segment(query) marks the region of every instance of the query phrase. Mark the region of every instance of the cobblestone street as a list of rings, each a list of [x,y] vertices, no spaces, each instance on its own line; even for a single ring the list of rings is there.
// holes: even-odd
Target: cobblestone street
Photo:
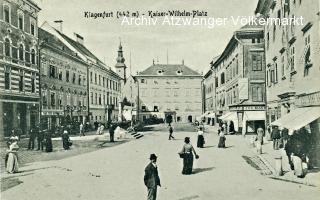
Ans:
[[[175,125],[174,140],[168,140],[168,132],[165,125],[150,127],[150,131],[146,132],[143,138],[125,144],[99,150],[63,159],[31,163],[23,167],[21,173],[12,175],[4,174],[4,178],[7,188],[2,194],[3,199],[49,199],[89,199],[144,199],[146,195],[146,189],[143,183],[144,168],[148,162],[149,153],[156,153],[158,157],[159,172],[162,184],[158,191],[158,199],[233,199],[314,199],[319,190],[315,187],[275,180],[266,175],[267,169],[258,159],[255,154],[250,148],[242,136],[236,135],[227,135],[226,149],[217,149],[218,138],[216,132],[210,130],[205,133],[206,144],[204,149],[196,149],[201,158],[195,161],[193,174],[189,176],[181,176],[182,162],[177,153],[182,149],[184,136],[190,136],[192,144],[196,144],[196,133],[191,125]]]

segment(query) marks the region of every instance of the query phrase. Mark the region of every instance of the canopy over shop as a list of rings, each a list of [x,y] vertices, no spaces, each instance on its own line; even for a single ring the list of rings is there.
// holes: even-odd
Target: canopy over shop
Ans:
[[[263,126],[265,121],[266,117],[265,111],[245,111],[243,112],[228,112],[220,117],[218,118],[221,120],[229,123],[232,121],[234,124],[234,128],[236,132],[240,132],[239,127],[245,127],[243,128],[242,129],[242,134],[244,134],[248,132],[255,132],[259,125]]]
[[[276,126],[283,127],[288,129],[291,135],[293,131],[298,130],[303,127],[320,118],[320,107],[304,107],[302,108],[298,108],[294,110],[275,121],[271,123],[271,125]]]

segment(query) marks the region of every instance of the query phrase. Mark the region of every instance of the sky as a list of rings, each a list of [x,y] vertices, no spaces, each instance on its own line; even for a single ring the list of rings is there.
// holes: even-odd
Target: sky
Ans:
[[[216,18],[246,16],[253,16],[258,0],[34,0],[41,9],[38,17],[39,27],[45,21],[56,28],[58,26],[52,21],[59,20],[63,20],[63,32],[69,36],[73,37],[73,33],[77,33],[84,37],[84,44],[90,50],[101,60],[111,67],[115,65],[120,38],[123,47],[125,62],[128,67],[127,74],[130,72],[130,51],[131,53],[131,72],[133,75],[151,66],[154,58],[155,63],[166,64],[168,59],[168,64],[181,64],[183,59],[185,65],[197,71],[206,73],[210,66],[209,64],[213,58],[222,53],[230,39],[234,31],[243,25],[239,23],[237,24],[229,23],[209,29],[207,26],[169,26],[168,24],[162,25],[163,18],[159,18],[158,24],[154,26],[147,26],[129,25],[126,23],[121,24],[122,20],[115,16],[117,11],[124,11],[145,13],[147,18],[148,11],[153,11],[184,10],[188,11],[197,10],[207,12],[207,18]],[[86,18],[84,13],[87,12],[113,12],[113,17],[109,18]]]

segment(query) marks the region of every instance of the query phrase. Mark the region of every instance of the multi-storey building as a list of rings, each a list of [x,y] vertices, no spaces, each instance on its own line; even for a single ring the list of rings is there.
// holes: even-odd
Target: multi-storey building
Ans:
[[[201,87],[202,77],[200,74],[184,65],[184,63],[175,65],[171,64],[154,64],[145,70],[139,73],[135,77],[138,84],[138,118],[143,121],[152,116],[156,116],[159,118],[166,119],[170,116],[172,116],[173,121],[180,122],[193,122],[197,116],[200,116],[202,111],[202,98]]]
[[[203,112],[202,118],[204,119],[207,124],[215,125],[215,117],[216,109],[215,105],[216,99],[215,100],[216,95],[215,90],[215,78],[214,71],[210,69],[204,76],[203,85],[204,101],[203,99],[203,103],[204,102],[203,108],[204,114]]]
[[[258,5],[256,9],[256,13],[267,18],[278,18],[303,17],[303,24],[280,25],[275,23],[265,26],[265,40],[267,70],[266,79],[267,84],[268,124],[280,118],[298,107],[314,105],[320,106],[320,81],[319,83],[320,69],[319,67],[320,59],[319,55],[320,51],[319,20],[319,0],[301,1],[275,1],[268,0],[264,1],[259,1]]]
[[[247,25],[234,32],[234,34],[222,54],[216,61],[212,63],[212,69],[215,74],[216,102],[217,111],[216,114],[221,120],[233,122],[235,130],[243,133],[256,131],[257,126],[264,125],[265,115],[265,75],[264,50],[263,27],[254,25]]]
[[[49,32],[56,31],[45,26],[48,31],[39,28],[40,54],[41,56],[40,71],[41,75],[41,106],[42,104],[41,114],[42,126],[52,130],[56,127],[74,122],[80,122],[85,123],[88,115],[87,86],[87,65],[76,53],[71,50],[55,36]]]
[[[266,79],[267,85],[266,89],[267,93],[267,123],[273,125],[278,125],[289,129],[289,135],[306,127],[301,133],[309,133],[309,138],[311,138],[309,159],[313,165],[319,165],[320,161],[319,151],[320,147],[320,83],[319,79],[320,75],[320,23],[319,16],[320,4],[319,0],[307,0],[309,1],[295,0],[278,1],[270,0],[259,0],[255,13],[267,19],[272,18],[276,18],[280,19],[298,17],[303,19],[302,23],[292,23],[288,25],[282,25],[275,23],[267,24],[264,28],[267,70]]]
[[[97,122],[105,123],[112,120],[118,120],[118,114],[119,100],[121,89],[120,80],[121,82],[121,77],[109,67],[107,66],[99,59],[89,50],[85,47],[84,42],[84,38],[78,34],[74,33],[75,39],[71,38],[60,31],[55,29],[46,22],[41,27],[47,27],[46,30],[50,30],[52,34],[56,37],[68,48],[75,53],[75,55],[83,60],[86,65],[87,69],[86,74],[87,99],[88,107],[88,119],[90,123]]]
[[[31,128],[37,125],[39,121],[39,70],[37,66],[38,62],[38,30],[37,23],[38,13],[40,9],[32,0],[2,0],[0,3],[0,116],[0,137],[9,136],[12,129],[18,129],[20,134],[25,134]]]

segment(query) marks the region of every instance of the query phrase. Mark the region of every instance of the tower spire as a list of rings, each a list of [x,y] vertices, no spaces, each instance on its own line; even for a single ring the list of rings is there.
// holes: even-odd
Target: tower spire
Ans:
[[[119,36],[119,42],[118,55],[116,59],[116,63],[117,62],[115,66],[116,70],[118,74],[124,81],[125,84],[126,81],[126,66],[124,62],[125,62],[125,57],[124,59],[123,53],[121,41],[121,39]]]

